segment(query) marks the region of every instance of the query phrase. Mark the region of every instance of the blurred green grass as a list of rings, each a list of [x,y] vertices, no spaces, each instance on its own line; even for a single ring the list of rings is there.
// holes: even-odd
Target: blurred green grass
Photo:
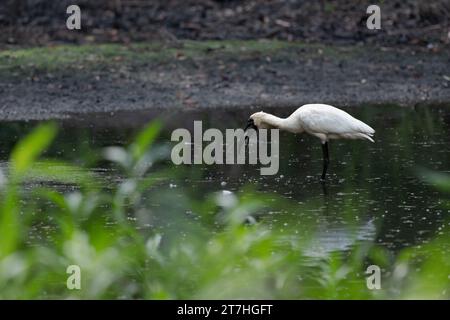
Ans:
[[[204,41],[184,40],[170,44],[162,42],[133,43],[128,45],[112,44],[88,44],[79,46],[73,45],[59,45],[44,47],[36,47],[4,50],[0,50],[0,74],[41,72],[64,73],[82,69],[93,70],[101,70],[112,67],[121,68],[125,66],[168,63],[186,60],[190,61],[205,60],[217,61],[218,59],[231,58],[249,59],[263,55],[269,56],[273,55],[281,57],[285,55],[296,57],[300,54],[305,57],[315,57],[319,49],[325,56],[349,59],[361,54],[369,54],[373,49],[354,48],[350,50],[345,47],[316,44],[308,44],[298,41],[292,42],[277,40],[214,40]]]

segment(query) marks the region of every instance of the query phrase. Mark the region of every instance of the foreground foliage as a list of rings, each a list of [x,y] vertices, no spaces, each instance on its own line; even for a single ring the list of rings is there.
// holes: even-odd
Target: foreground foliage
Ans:
[[[249,187],[239,193],[223,192],[207,194],[199,201],[187,193],[174,197],[168,181],[179,181],[179,170],[170,166],[155,166],[167,152],[166,148],[154,144],[161,126],[156,121],[144,129],[129,147],[109,147],[97,153],[123,173],[124,178],[106,186],[84,167],[39,158],[57,134],[57,128],[52,124],[41,125],[16,145],[10,156],[10,166],[1,174],[0,251],[0,298],[91,298],[95,299],[116,298],[170,299],[185,298],[264,298],[303,299],[450,298],[449,283],[450,262],[448,252],[448,230],[444,230],[430,243],[393,254],[373,244],[356,245],[350,252],[332,252],[319,256],[311,256],[309,252],[315,236],[300,237],[302,230],[277,231],[264,222],[264,214],[271,208],[288,208],[291,204],[285,200],[269,201]],[[382,267],[382,290],[367,290],[365,269],[373,263]],[[76,264],[81,270],[81,290],[68,290],[66,268]],[[428,173],[429,181],[445,191],[450,191],[450,177]],[[316,228],[315,224],[305,223],[303,231]],[[61,185],[74,187],[61,190]],[[156,198],[161,206],[154,206]]]

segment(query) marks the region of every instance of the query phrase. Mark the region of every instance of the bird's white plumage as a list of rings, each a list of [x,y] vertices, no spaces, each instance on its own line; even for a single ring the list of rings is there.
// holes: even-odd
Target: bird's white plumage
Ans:
[[[366,139],[373,142],[372,136],[376,131],[363,122],[353,117],[346,112],[330,105],[322,104],[308,104],[300,107],[287,118],[283,119],[264,112],[255,113],[251,117],[254,121],[256,126],[260,128],[276,128],[296,133],[300,133],[304,131],[319,138],[323,143],[331,139]]]
[[[376,132],[371,127],[342,110],[326,104],[308,104],[300,107],[288,117],[284,119],[261,111],[251,115],[248,123],[246,129],[250,126],[268,129],[274,128],[287,131],[294,133],[300,133],[305,132],[320,139],[322,143],[323,159],[324,159],[321,180],[324,181],[326,176],[329,160],[328,141],[331,139],[365,139],[374,142],[371,136]]]
[[[326,140],[331,139],[343,138],[346,139],[367,139],[373,142],[373,141],[370,137],[376,132],[372,128],[363,122],[351,116],[351,115],[344,111],[329,105],[321,104],[310,104],[300,107],[290,116],[300,123],[300,124],[306,132],[315,135],[326,136]]]

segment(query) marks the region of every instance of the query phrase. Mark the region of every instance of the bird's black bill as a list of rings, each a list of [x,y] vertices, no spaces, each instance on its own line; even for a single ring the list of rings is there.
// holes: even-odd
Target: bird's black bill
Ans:
[[[258,129],[256,125],[255,126],[254,121],[253,119],[249,119],[245,128],[244,127],[244,132],[246,132],[249,128],[256,130],[254,131],[258,131]],[[245,145],[248,146],[249,142],[249,137],[247,134],[245,137]]]
[[[247,124],[245,128],[244,127],[244,132],[248,130],[250,128],[251,128],[257,131],[257,128],[255,124],[254,125],[254,121],[253,119],[249,119],[247,122]]]

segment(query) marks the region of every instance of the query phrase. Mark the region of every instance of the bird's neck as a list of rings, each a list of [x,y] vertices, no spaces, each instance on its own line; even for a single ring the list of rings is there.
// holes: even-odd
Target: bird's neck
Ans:
[[[291,132],[296,133],[302,131],[298,126],[295,126],[291,118],[291,117],[286,118],[282,118],[269,114],[266,113],[264,119],[265,124],[269,127]]]

